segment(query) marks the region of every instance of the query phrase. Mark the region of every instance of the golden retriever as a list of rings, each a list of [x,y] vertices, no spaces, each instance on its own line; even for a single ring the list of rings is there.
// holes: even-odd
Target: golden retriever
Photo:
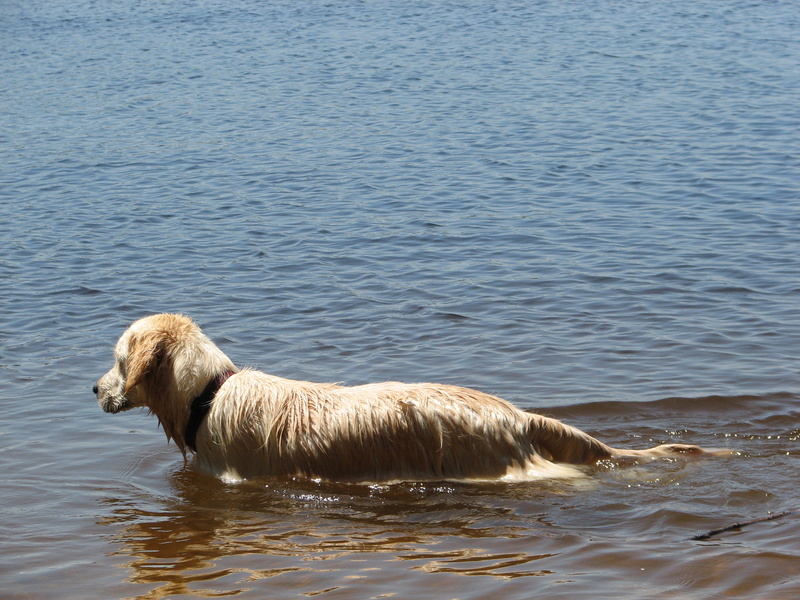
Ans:
[[[681,453],[698,454],[704,452],[695,446],[672,444],[644,450],[623,450],[612,448],[579,430],[553,419],[522,411],[501,398],[463,387],[425,383],[409,384],[389,382],[350,387],[291,380],[237,367],[188,317],[164,313],[135,321],[122,335],[115,348],[116,365],[93,386],[101,408],[110,414],[144,406],[156,415],[165,432],[183,452],[193,451],[200,469],[229,480],[263,476],[296,477],[341,481],[383,482],[400,480],[493,479],[523,479],[579,473],[560,465],[584,465],[619,457],[655,457]]]

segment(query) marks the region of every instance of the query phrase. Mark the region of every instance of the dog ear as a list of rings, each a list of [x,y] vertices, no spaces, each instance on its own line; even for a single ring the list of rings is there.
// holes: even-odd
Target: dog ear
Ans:
[[[164,340],[157,332],[149,332],[131,337],[128,347],[127,370],[123,394],[127,393],[142,381],[144,377],[154,370],[163,354]]]

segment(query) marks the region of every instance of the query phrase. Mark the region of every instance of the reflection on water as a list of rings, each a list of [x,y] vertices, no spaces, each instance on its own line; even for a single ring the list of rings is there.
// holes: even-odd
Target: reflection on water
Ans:
[[[224,484],[188,468],[175,470],[169,477],[175,498],[155,498],[139,490],[128,496],[102,500],[112,514],[101,522],[119,531],[113,535],[119,546],[117,556],[124,557],[123,566],[130,570],[129,582],[153,586],[147,598],[183,593],[196,595],[240,592],[254,581],[295,573],[287,587],[319,576],[328,581],[339,570],[347,581],[388,569],[512,578],[547,574],[536,563],[557,553],[551,539],[546,553],[538,543],[528,548],[518,540],[548,539],[553,525],[547,521],[544,503],[571,493],[564,483],[543,483],[534,488],[500,484],[397,484],[389,486],[339,485],[300,481],[247,482],[235,485]],[[494,549],[499,538],[519,547],[514,551]],[[226,566],[236,556],[235,567]]]

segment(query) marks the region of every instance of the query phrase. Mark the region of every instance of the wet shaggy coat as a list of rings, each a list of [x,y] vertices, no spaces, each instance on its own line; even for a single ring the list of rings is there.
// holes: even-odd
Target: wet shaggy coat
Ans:
[[[113,413],[144,406],[157,416],[168,437],[186,454],[188,449],[185,435],[192,402],[212,380],[224,372],[233,372],[218,391],[196,434],[196,458],[200,468],[224,478],[237,479],[258,476],[303,477],[342,481],[366,481],[525,478],[573,473],[555,463],[589,464],[605,458],[620,456],[656,456],[677,452],[700,452],[693,446],[663,446],[643,451],[613,449],[579,430],[558,421],[522,411],[500,398],[468,388],[441,384],[384,382],[351,387],[291,380],[248,369],[239,370],[187,316],[164,314],[139,319],[122,335],[115,349],[116,364],[94,387],[102,410]]]

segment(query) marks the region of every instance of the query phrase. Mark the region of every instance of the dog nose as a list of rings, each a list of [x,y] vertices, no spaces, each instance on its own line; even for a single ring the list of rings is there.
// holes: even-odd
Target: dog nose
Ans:
[[[92,389],[94,394],[97,395],[98,393],[98,388],[97,384],[95,384]]]

